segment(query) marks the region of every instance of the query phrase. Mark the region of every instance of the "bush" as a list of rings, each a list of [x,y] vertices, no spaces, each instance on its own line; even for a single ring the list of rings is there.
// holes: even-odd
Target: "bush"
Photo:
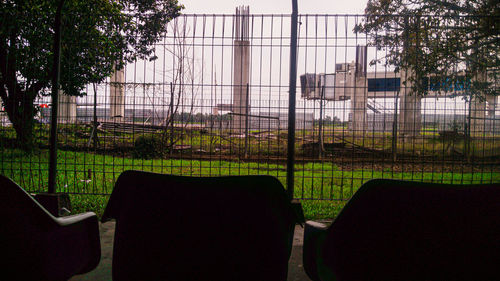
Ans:
[[[161,158],[166,155],[168,151],[162,139],[161,135],[150,134],[152,135],[144,135],[140,136],[135,140],[134,144],[133,157],[137,158],[148,159],[157,158]]]

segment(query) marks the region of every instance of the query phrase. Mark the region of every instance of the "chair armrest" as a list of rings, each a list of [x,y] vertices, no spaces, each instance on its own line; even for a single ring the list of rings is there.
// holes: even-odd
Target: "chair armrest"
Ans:
[[[304,268],[306,273],[312,281],[317,281],[321,280],[318,273],[318,263],[321,263],[321,250],[326,236],[327,230],[327,226],[324,224],[312,221],[307,221],[305,224],[304,234],[303,255],[303,260]]]
[[[87,212],[85,213],[77,214],[69,216],[61,217],[56,218],[56,220],[60,226],[66,226],[74,224],[83,222],[87,223],[87,221],[91,221],[94,220],[90,218],[97,218],[96,214],[92,212]]]
[[[101,251],[99,230],[98,219],[95,213],[89,212],[65,217],[61,217],[55,219],[59,227],[55,227],[50,233],[50,238],[48,242],[48,247],[46,255],[48,260],[61,265],[54,268],[62,272],[62,267],[69,270],[65,273],[72,276],[76,274],[82,274],[93,270],[99,263],[101,255]],[[56,252],[51,249],[58,249]]]

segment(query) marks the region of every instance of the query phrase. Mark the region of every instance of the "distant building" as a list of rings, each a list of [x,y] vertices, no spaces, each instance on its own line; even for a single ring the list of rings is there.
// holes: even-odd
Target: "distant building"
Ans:
[[[413,94],[410,80],[404,81],[406,75],[404,71],[398,73],[390,72],[367,72],[359,69],[363,64],[351,63],[341,63],[336,65],[336,72],[328,74],[322,73],[318,74],[308,73],[301,75],[301,97],[310,100],[323,100],[340,101],[351,100],[351,112],[349,116],[349,129],[354,132],[373,131],[387,131],[387,127],[392,129],[394,114],[386,114],[383,110],[377,109],[369,99],[386,98],[399,98],[398,125],[398,132],[405,136],[414,136],[420,134],[421,129],[424,119],[422,115],[421,104],[422,96]],[[494,96],[486,96],[484,100],[474,100],[471,109],[471,129],[476,132],[487,132],[497,127],[495,116],[498,97]],[[453,84],[447,80],[436,77],[429,77],[422,82],[429,89],[425,98],[448,97],[465,95],[467,90],[467,83],[464,79]],[[359,53],[363,53],[362,48],[358,47]],[[446,95],[441,94],[442,90],[446,90]],[[373,111],[370,115],[367,110]],[[448,126],[446,122],[444,126]]]

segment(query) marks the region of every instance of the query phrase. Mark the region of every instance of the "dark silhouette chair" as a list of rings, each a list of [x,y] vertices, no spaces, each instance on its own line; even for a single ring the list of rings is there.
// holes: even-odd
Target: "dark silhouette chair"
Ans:
[[[371,180],[363,185],[341,211],[330,227],[314,222],[307,222],[304,234],[303,262],[307,275],[314,280],[500,280],[500,184],[478,185],[457,185],[422,183],[392,180]]]
[[[125,171],[118,179],[102,218],[103,222],[115,218],[116,224],[113,257],[113,280],[286,280],[288,263],[291,252],[296,216],[281,183],[275,178],[268,176],[206,177],[189,177],[166,175],[135,171]]]
[[[53,281],[66,280],[75,275],[89,272],[97,266],[101,256],[98,220],[94,213],[86,213],[58,218],[54,217],[36,201],[24,190],[5,176],[0,175],[0,196],[1,200],[0,207],[0,253],[2,262],[0,264],[0,280],[48,280]]]

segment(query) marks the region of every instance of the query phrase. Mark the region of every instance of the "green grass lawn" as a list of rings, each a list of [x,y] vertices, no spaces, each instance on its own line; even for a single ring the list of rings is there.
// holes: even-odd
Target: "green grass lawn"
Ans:
[[[286,166],[281,164],[232,162],[217,160],[208,161],[165,159],[144,160],[80,152],[60,151],[58,155],[58,191],[70,193],[74,213],[89,211],[93,211],[100,215],[102,213],[113,187],[114,183],[121,172],[132,169],[179,175],[194,176],[255,175],[271,175],[277,177],[285,186],[286,180]],[[450,183],[465,183],[500,182],[500,172],[485,169],[479,172],[462,172],[459,165],[456,172],[395,172],[385,169],[380,171],[371,169],[343,170],[331,163],[308,163],[295,165],[294,197],[301,199],[306,218],[311,219],[333,218],[361,184],[372,178],[387,178]],[[0,173],[11,178],[30,192],[47,192],[48,164],[48,151],[44,149],[30,155],[15,149],[4,149],[0,154]]]

